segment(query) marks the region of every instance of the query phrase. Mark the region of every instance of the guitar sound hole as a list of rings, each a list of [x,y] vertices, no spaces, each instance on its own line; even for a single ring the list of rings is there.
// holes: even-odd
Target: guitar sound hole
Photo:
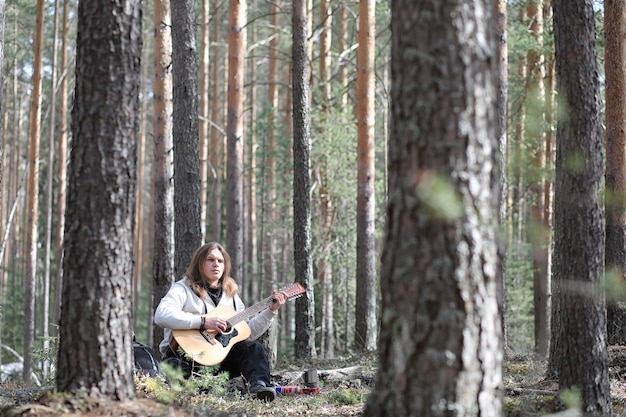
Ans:
[[[228,332],[232,331],[232,327],[230,323],[227,322],[227,324],[225,330],[224,329],[223,333],[230,333]]]
[[[215,338],[218,342],[222,344],[223,347],[227,347],[231,340],[237,337],[238,336],[238,332],[236,328],[231,328],[229,329],[233,331],[232,332],[226,331],[224,333],[220,333],[215,336]]]

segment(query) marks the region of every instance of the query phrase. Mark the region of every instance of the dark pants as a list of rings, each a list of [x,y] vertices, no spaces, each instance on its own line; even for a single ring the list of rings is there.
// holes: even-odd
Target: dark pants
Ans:
[[[231,379],[242,375],[248,384],[253,384],[259,381],[263,381],[266,385],[270,386],[270,370],[268,361],[266,357],[265,352],[261,344],[255,341],[244,340],[233,345],[230,351],[220,366],[219,371],[228,372]],[[182,370],[185,378],[189,378],[193,372],[197,372],[203,366],[196,363],[192,363],[178,357],[169,349],[163,361]]]

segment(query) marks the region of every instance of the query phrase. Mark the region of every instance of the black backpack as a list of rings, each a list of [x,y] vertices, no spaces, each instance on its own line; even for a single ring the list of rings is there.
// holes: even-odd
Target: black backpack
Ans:
[[[134,371],[136,376],[141,376],[158,377],[156,376],[165,377],[159,361],[154,351],[150,346],[134,341],[133,340],[134,362]]]

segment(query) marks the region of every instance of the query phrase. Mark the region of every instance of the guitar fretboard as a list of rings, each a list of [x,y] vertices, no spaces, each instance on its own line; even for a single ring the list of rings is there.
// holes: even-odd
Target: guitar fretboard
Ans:
[[[233,326],[245,320],[250,317],[259,313],[272,304],[275,295],[272,295],[251,306],[229,318],[227,321]],[[280,291],[286,296],[288,300],[301,295],[305,290],[299,283],[295,283]]]
[[[233,326],[237,324],[242,321],[243,321],[252,316],[259,313],[271,305],[274,296],[271,296],[249,307],[243,311],[229,318],[228,321]]]

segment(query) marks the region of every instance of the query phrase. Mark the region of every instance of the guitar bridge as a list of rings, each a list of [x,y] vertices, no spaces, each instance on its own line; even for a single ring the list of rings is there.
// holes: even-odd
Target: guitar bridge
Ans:
[[[206,330],[201,330],[200,333],[206,341],[212,345],[216,344],[215,337]]]

